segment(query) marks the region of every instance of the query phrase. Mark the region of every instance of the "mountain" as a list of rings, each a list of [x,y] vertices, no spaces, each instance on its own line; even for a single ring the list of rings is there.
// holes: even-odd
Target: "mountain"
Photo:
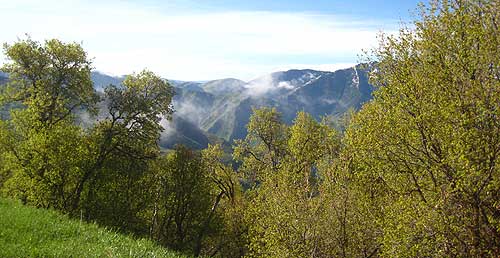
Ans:
[[[181,82],[175,81],[175,83],[171,83],[173,82],[169,80],[169,83],[175,88],[182,90],[198,92],[204,92],[204,89],[200,86],[202,86],[202,83],[196,82]]]
[[[1,120],[8,119],[10,116],[9,112],[10,108],[10,106],[8,105],[4,105],[0,106],[0,118]],[[8,80],[7,74],[0,72],[0,91],[3,90],[3,84],[5,84]]]
[[[176,112],[171,121],[166,121],[162,122],[165,129],[162,133],[159,144],[162,149],[171,149],[177,144],[181,144],[194,149],[203,149],[207,147],[209,142],[208,135],[197,126],[198,121],[194,118],[201,115],[201,110],[192,110],[193,107],[188,106],[186,101],[179,101],[179,99],[185,100],[189,99],[197,103],[201,106],[205,106],[210,105],[211,100],[211,96],[200,87],[201,82],[168,81],[174,86],[175,94],[173,101]],[[126,76],[116,77],[111,76],[98,72],[92,72],[91,77],[97,91],[102,92],[104,88],[111,84],[116,85],[120,85]],[[80,114],[82,124],[89,126],[89,120],[84,114]],[[105,117],[105,112],[101,112],[100,118]],[[101,103],[100,108],[105,110],[105,105]]]
[[[247,82],[231,78],[201,82],[180,81],[168,80],[173,86],[176,94],[173,99],[175,114],[172,121],[168,123],[160,141],[162,148],[170,148],[178,142],[193,148],[200,149],[205,147],[216,138],[222,139],[226,144],[245,137],[247,133],[246,126],[252,113],[252,109],[265,106],[270,107],[275,107],[283,114],[283,118],[286,123],[292,123],[298,111],[306,111],[319,120],[325,117],[333,121],[337,120],[351,108],[357,110],[367,101],[371,100],[373,88],[368,82],[368,72],[372,66],[359,64],[353,67],[332,72],[307,69],[301,70],[291,70],[272,73]],[[112,77],[99,73],[93,73],[92,77],[98,90],[109,83],[120,84],[124,77]]]
[[[223,79],[210,81],[205,83],[201,86],[205,92],[217,95],[225,94],[230,93],[239,93],[244,92],[246,83],[243,81],[237,79],[231,78],[226,78],[228,79]]]
[[[318,120],[326,116],[333,120],[337,120],[351,108],[357,110],[367,101],[371,99],[373,88],[368,82],[368,71],[370,67],[366,65],[358,65],[351,68],[330,72],[310,70],[292,70],[273,73],[256,79],[244,84],[240,84],[236,90],[224,90],[228,87],[219,87],[223,90],[201,93],[196,93],[197,96],[208,95],[203,98],[210,99],[209,103],[205,104],[193,98],[185,98],[181,97],[176,100],[177,106],[182,106],[188,103],[192,110],[202,110],[203,115],[199,122],[199,127],[205,131],[213,134],[230,142],[235,139],[244,138],[246,134],[246,126],[252,113],[252,109],[264,106],[277,108],[283,115],[284,122],[291,123],[298,111],[305,111],[311,114]],[[199,87],[206,88],[205,84]]]
[[[111,84],[116,85],[120,85],[125,78],[125,76],[115,77],[96,71],[95,71],[91,73],[91,78],[94,84],[94,88],[97,90],[102,92],[105,88]]]
[[[174,113],[173,120],[164,123],[165,130],[161,135],[160,144],[163,149],[170,149],[176,144],[183,144],[195,149],[202,149],[215,141],[221,142],[227,147],[233,140],[243,138],[247,135],[246,126],[252,113],[252,108],[267,107],[275,107],[283,114],[283,118],[286,123],[292,123],[298,111],[306,111],[319,120],[326,116],[331,120],[336,121],[351,108],[356,110],[372,98],[373,86],[368,83],[368,73],[372,65],[360,65],[332,72],[311,70],[291,70],[272,73],[247,82],[231,78],[201,82],[168,80],[174,88],[175,94],[173,98]],[[92,72],[91,77],[97,91],[102,92],[104,88],[110,84],[118,85],[122,83],[124,76],[114,77],[98,72]],[[80,113],[81,121],[88,125],[92,124],[93,120]],[[0,74],[0,84],[8,79],[5,74]],[[6,110],[0,110],[0,114],[5,118]],[[102,107],[106,106],[101,102]]]
[[[0,85],[1,85],[7,82],[8,80],[8,75],[5,73],[0,71]]]
[[[14,103],[9,103],[2,105],[0,105],[0,120],[3,120],[10,119],[10,110],[14,109],[15,108],[22,108],[22,104],[19,102],[12,102]],[[8,74],[1,72],[0,73],[0,92],[4,90],[6,82],[7,83],[9,79],[9,78]]]
[[[194,124],[188,120],[185,119],[175,114],[174,115],[171,121],[165,121],[162,126],[166,129],[162,132],[159,144],[161,148],[166,149],[171,149],[177,144],[182,144],[190,148],[195,149],[203,149],[207,147],[209,143],[209,139],[205,133]]]

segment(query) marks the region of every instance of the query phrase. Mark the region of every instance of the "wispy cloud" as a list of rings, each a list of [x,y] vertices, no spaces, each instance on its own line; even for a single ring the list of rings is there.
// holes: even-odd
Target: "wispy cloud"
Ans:
[[[94,59],[94,66],[99,70],[117,75],[148,68],[168,78],[191,80],[202,80],[226,77],[234,77],[248,80],[268,72],[284,68],[315,68],[320,67],[324,70],[350,65],[357,61],[357,55],[376,44],[376,35],[381,29],[389,31],[396,27],[394,22],[362,20],[346,17],[309,13],[295,13],[247,11],[201,12],[176,12],[175,7],[167,10],[121,2],[107,3],[80,1],[47,1],[20,0],[16,1],[0,1],[0,22],[4,24],[0,38],[1,42],[12,42],[27,33],[35,39],[59,38],[63,40],[83,42],[84,47]]]

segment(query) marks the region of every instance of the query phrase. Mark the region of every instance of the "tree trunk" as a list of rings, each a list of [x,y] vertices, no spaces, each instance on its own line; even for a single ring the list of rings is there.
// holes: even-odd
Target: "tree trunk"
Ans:
[[[200,255],[201,249],[202,240],[205,233],[216,210],[224,193],[222,190],[217,196],[216,198],[213,206],[199,233],[195,244],[194,252],[193,252],[195,257],[197,257]]]

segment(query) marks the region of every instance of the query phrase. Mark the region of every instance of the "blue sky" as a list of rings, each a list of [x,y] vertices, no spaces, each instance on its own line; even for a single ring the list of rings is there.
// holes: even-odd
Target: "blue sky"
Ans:
[[[309,12],[338,15],[344,15],[354,17],[375,17],[379,19],[397,19],[401,18],[405,19],[410,18],[410,13],[413,12],[419,1],[409,0],[403,0],[399,1],[395,0],[386,1],[366,0],[349,1],[345,0],[315,0],[311,1],[301,0],[248,0],[244,1],[240,0],[199,0],[169,1],[147,0],[141,4],[154,7],[167,9],[173,7],[177,7],[177,10],[190,11],[196,10],[199,11],[239,11],[243,10],[248,11],[301,12]],[[129,0],[128,2],[135,2]],[[164,4],[168,2],[171,4]]]
[[[311,1],[280,1],[178,0],[165,1],[153,0],[140,1],[124,0],[99,1],[93,0],[72,0],[68,1],[54,0],[0,0],[0,21],[3,26],[0,41],[11,43],[27,34],[37,40],[56,38],[66,41],[79,41],[93,59],[95,69],[113,75],[127,74],[147,68],[167,78],[182,80],[204,80],[231,77],[249,80],[270,72],[295,68],[308,68],[322,70],[334,70],[351,66],[359,61],[363,49],[369,49],[377,44],[376,36],[379,32],[394,33],[399,27],[401,21],[410,21],[418,2],[413,0],[394,1],[370,1],[366,0],[350,1],[321,0]],[[3,52],[0,56],[0,62],[5,62]]]

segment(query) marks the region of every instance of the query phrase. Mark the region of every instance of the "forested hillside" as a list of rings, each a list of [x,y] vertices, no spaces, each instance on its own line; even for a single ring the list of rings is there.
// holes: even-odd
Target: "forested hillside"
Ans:
[[[63,42],[56,39],[38,42],[28,37],[3,46],[7,60],[1,70],[10,76],[0,92],[1,105],[9,114],[0,121],[0,191],[3,196],[19,200],[25,205],[54,209],[66,214],[151,240],[163,246],[191,256],[231,257],[500,257],[500,7],[498,1],[468,0],[444,0],[421,6],[415,21],[394,34],[380,34],[378,46],[365,54],[365,64],[334,72],[295,70],[276,73],[248,82],[233,79],[205,82],[170,82],[147,70],[116,80],[101,77],[99,88],[92,80],[92,63],[80,44]],[[176,137],[194,141],[191,146],[177,145],[166,151],[160,146],[169,130],[179,133]],[[82,110],[93,123],[82,124]]]

